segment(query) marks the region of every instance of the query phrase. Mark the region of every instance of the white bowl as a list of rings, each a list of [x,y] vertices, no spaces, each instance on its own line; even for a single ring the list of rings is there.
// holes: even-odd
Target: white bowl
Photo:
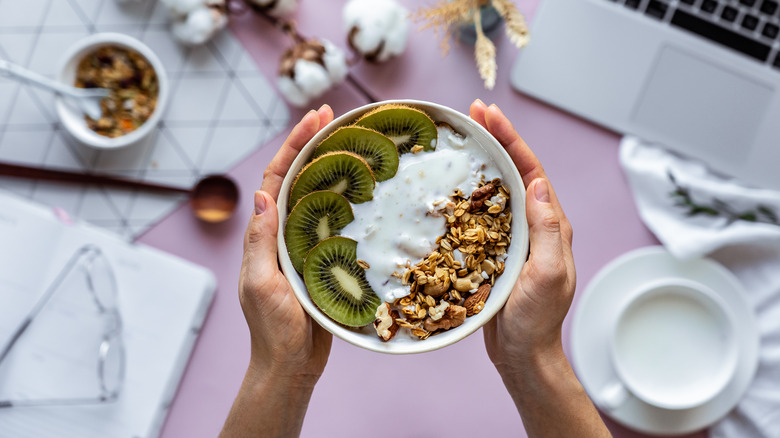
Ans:
[[[65,129],[80,142],[89,146],[102,149],[117,149],[138,142],[148,135],[158,123],[165,109],[169,92],[168,80],[162,63],[152,50],[142,42],[125,34],[115,33],[97,33],[78,41],[65,53],[58,69],[60,73],[58,79],[65,84],[71,85],[75,83],[76,72],[79,63],[86,55],[103,46],[116,46],[138,52],[149,61],[157,76],[159,87],[157,102],[155,109],[146,122],[135,130],[125,135],[113,138],[100,135],[90,129],[85,122],[83,113],[65,101],[62,97],[58,96],[55,101],[56,111]]]
[[[525,189],[520,175],[504,148],[480,125],[467,116],[452,109],[434,103],[412,100],[397,100],[370,104],[350,111],[335,120],[316,135],[304,147],[293,163],[283,182],[277,203],[280,223],[278,235],[279,258],[282,270],[290,282],[297,298],[305,310],[317,323],[336,336],[354,345],[374,351],[395,354],[421,353],[438,349],[459,341],[477,330],[487,322],[504,306],[519,275],[528,253],[528,229],[525,212]],[[405,339],[399,334],[388,342],[381,341],[372,325],[361,329],[347,328],[333,321],[318,308],[311,299],[301,276],[297,273],[290,260],[284,238],[284,227],[288,214],[287,206],[292,182],[301,169],[310,159],[316,146],[326,137],[339,127],[352,123],[360,116],[376,107],[388,103],[397,103],[409,105],[424,111],[436,122],[446,122],[458,132],[475,139],[488,153],[494,161],[502,176],[502,182],[508,187],[512,197],[510,205],[513,218],[511,232],[512,240],[507,252],[507,262],[504,273],[497,279],[484,308],[480,313],[467,318],[461,326],[431,336],[425,340]]]

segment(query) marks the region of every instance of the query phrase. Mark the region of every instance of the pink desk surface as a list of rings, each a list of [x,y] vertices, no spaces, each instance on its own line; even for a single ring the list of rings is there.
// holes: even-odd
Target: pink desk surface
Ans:
[[[617,159],[619,135],[514,92],[509,83],[509,73],[517,51],[502,34],[497,40],[499,73],[495,90],[485,91],[474,67],[471,46],[456,47],[443,59],[432,31],[417,32],[414,24],[406,54],[392,62],[381,66],[359,65],[351,69],[355,77],[379,99],[411,98],[436,102],[467,113],[470,102],[477,98],[500,106],[541,160],[575,229],[574,251],[578,273],[578,292],[582,291],[594,274],[611,259],[635,248],[658,243],[641,222]],[[525,436],[520,418],[495,369],[487,358],[480,331],[455,345],[428,354],[395,357],[364,351],[335,338],[328,366],[313,395],[303,429],[302,436],[395,437]],[[230,172],[240,184],[242,195],[237,216],[220,226],[206,226],[196,221],[185,205],[142,236],[140,241],[210,268],[217,274],[219,290],[163,429],[163,438],[217,436],[242,380],[249,356],[248,330],[236,296],[244,229],[252,208],[252,193],[260,186],[262,172],[290,130],[271,141]],[[290,42],[261,19],[248,14],[233,18],[232,29],[270,79],[274,77],[280,55]],[[340,13],[345,0],[331,1],[302,0],[296,19],[302,34],[327,38],[346,48]],[[312,104],[314,108],[329,102],[337,116],[367,102],[348,84],[343,84]],[[531,21],[539,0],[519,0],[518,5]],[[606,420],[615,437],[644,437]],[[297,122],[306,111],[292,110],[291,123]],[[410,9],[421,3],[404,0]],[[568,339],[569,324],[564,327],[565,343]],[[702,432],[691,437],[707,436]]]

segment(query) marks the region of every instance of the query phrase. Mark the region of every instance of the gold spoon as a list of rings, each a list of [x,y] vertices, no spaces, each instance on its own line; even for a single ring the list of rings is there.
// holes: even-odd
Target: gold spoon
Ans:
[[[0,175],[11,177],[63,182],[86,183],[100,184],[120,187],[184,193],[189,195],[191,206],[196,217],[204,222],[215,223],[222,222],[232,217],[238,202],[239,193],[238,188],[234,181],[225,175],[210,175],[200,179],[194,187],[190,189],[169,186],[153,183],[130,180],[102,174],[80,173],[54,169],[40,168],[8,163],[0,163]]]

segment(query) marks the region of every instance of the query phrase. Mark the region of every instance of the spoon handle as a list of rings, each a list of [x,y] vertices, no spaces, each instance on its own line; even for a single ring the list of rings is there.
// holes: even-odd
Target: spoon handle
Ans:
[[[33,167],[8,163],[0,163],[0,175],[10,177],[62,182],[103,184],[116,187],[135,188],[184,193],[190,193],[191,189],[182,188],[119,178],[106,175],[72,172],[60,170]]]
[[[0,59],[0,72],[4,73],[5,75],[14,77],[28,83],[52,90],[58,93],[70,96],[74,96],[74,92],[71,87],[32,71],[28,70],[21,66],[12,63],[2,59]]]

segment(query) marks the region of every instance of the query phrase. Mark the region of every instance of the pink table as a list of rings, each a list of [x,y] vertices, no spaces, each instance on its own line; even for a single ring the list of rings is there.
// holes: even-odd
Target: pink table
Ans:
[[[381,99],[411,98],[436,102],[467,113],[470,102],[477,97],[500,106],[544,164],[575,231],[574,247],[580,292],[596,272],[609,261],[631,249],[658,243],[640,220],[617,158],[618,135],[513,91],[509,83],[509,73],[517,51],[502,34],[497,41],[499,73],[494,91],[484,91],[473,62],[471,47],[456,47],[443,59],[432,31],[417,32],[415,25],[405,55],[386,66],[356,65],[351,72],[371,93]],[[365,351],[335,339],[328,366],[312,398],[302,436],[379,437],[416,436],[525,436],[522,424],[510,398],[484,350],[481,332],[450,347],[424,355],[391,357]],[[162,437],[212,437],[218,435],[242,379],[249,357],[248,331],[236,296],[244,227],[253,208],[251,194],[260,186],[262,172],[290,129],[229,172],[239,182],[242,193],[238,216],[219,226],[206,226],[196,221],[184,206],[142,236],[140,241],[213,269],[220,283],[216,298],[165,425]],[[290,41],[262,20],[249,14],[233,18],[231,27],[270,79],[275,76],[279,57]],[[340,13],[345,0],[323,2],[303,0],[296,18],[301,34],[324,37],[346,48]],[[337,116],[367,102],[348,84],[343,84],[311,106],[329,102]],[[644,437],[606,420],[615,437]],[[519,0],[517,5],[532,19],[539,0]],[[292,110],[291,127],[306,111]],[[419,2],[404,0],[413,9]],[[568,323],[564,335],[568,344]],[[703,432],[690,437],[705,437]]]

